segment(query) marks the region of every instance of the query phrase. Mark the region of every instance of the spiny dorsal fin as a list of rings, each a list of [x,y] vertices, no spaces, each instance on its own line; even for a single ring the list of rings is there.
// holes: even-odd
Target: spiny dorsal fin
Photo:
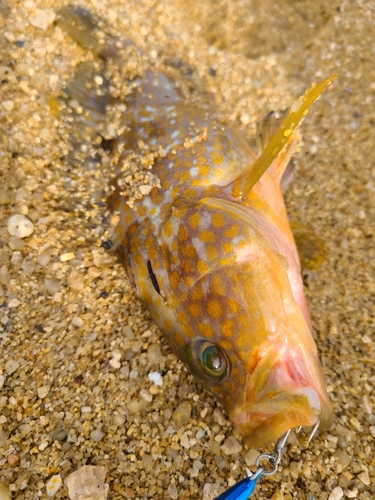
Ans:
[[[309,108],[332,81],[337,78],[338,74],[335,74],[312,87],[305,92],[304,96],[302,96],[294,103],[285,119],[279,128],[270,140],[264,150],[246,172],[240,174],[232,183],[233,187],[232,194],[236,197],[243,197],[247,195],[287,144],[293,141],[293,136],[296,129],[301,120],[307,113]]]

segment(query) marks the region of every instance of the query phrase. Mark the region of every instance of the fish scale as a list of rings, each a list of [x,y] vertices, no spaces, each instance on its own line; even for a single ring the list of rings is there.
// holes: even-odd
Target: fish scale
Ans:
[[[298,255],[288,221],[280,184],[289,182],[291,175],[290,160],[300,141],[297,126],[311,105],[334,77],[329,78],[308,90],[281,119],[269,114],[258,128],[258,150],[253,149],[238,132],[222,124],[208,104],[200,109],[190,105],[165,74],[148,72],[133,81],[133,92],[120,98],[122,133],[111,144],[114,175],[111,206],[120,212],[120,220],[115,236],[117,249],[136,294],[146,306],[175,353],[206,388],[216,396],[247,443],[253,447],[263,447],[275,441],[293,427],[314,425],[319,421],[322,429],[328,428],[332,420],[332,412],[304,298]],[[121,48],[130,47],[131,40],[120,41],[107,34],[104,25],[84,10],[71,7],[60,11],[61,24],[75,39],[102,58],[103,63],[121,64]],[[121,192],[124,166],[133,156],[151,159],[151,173],[158,182],[146,195],[137,197],[130,207]],[[67,89],[69,96],[79,98],[79,103],[86,111],[86,126],[100,126],[100,120],[105,118],[104,95],[96,96],[82,72],[77,71],[76,77]],[[95,38],[100,24],[100,42]]]

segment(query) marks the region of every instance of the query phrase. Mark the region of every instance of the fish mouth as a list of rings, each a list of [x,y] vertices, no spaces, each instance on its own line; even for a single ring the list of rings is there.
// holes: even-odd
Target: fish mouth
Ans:
[[[319,421],[319,428],[325,431],[329,428],[333,419],[331,404],[327,393],[319,361],[314,359],[314,362],[307,366],[304,359],[301,355],[297,355],[295,350],[289,349],[277,357],[274,352],[268,354],[248,379],[245,403],[239,408],[229,413],[232,422],[243,436],[245,443],[254,448],[261,448],[275,442],[290,429],[301,427],[314,427]]]

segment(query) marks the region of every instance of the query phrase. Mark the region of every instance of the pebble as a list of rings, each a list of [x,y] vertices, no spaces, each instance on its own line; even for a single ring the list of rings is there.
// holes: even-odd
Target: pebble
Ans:
[[[213,417],[215,422],[222,426],[226,423],[226,419],[222,411],[218,408],[216,408],[213,413]]]
[[[65,429],[61,429],[53,435],[53,439],[59,442],[67,441],[66,440],[68,436],[68,435]]]
[[[10,308],[14,308],[18,307],[21,303],[19,299],[13,298],[15,299],[10,300],[8,306]]]
[[[112,419],[112,421],[113,425],[118,426],[120,426],[124,424],[126,419],[124,414],[115,414]]]
[[[52,497],[56,494],[60,487],[62,482],[61,476],[59,475],[55,475],[50,478],[51,479],[47,482],[46,487],[47,496]]]
[[[140,394],[139,394],[141,398],[143,398],[145,401],[150,402],[152,401],[153,397],[146,389],[141,389]]]
[[[92,431],[90,435],[93,441],[97,442],[102,441],[100,440],[104,437],[104,433],[101,430],[97,429],[93,431]]]
[[[219,489],[218,485],[209,483],[205,483],[204,487],[203,488],[203,500],[214,500],[217,496],[219,493]]]
[[[61,287],[61,285],[59,281],[52,279],[47,278],[46,280],[45,278],[44,285],[46,290],[51,293],[55,293],[60,291]]]
[[[143,185],[139,186],[139,191],[140,191],[142,195],[146,195],[149,194],[152,188],[152,186],[148,185]]]
[[[153,344],[148,347],[148,349],[147,354],[150,365],[155,364],[153,365],[158,365],[163,361],[163,357],[160,346],[159,344]]]
[[[0,375],[0,391],[3,387],[5,382],[5,378],[4,375]]]
[[[2,102],[2,105],[5,110],[9,112],[13,110],[14,108],[14,102],[10,100],[7,100]]]
[[[10,454],[7,459],[8,460],[8,464],[12,467],[14,467],[18,465],[20,461],[20,459],[19,455],[15,454]]]
[[[189,402],[185,401],[178,406],[173,413],[172,416],[173,421],[174,421],[179,428],[188,422],[190,418],[192,409],[192,405]]]
[[[172,500],[176,500],[179,498],[179,494],[176,486],[174,483],[170,483],[167,491],[169,496]]]
[[[50,389],[50,387],[48,386],[42,386],[37,389],[38,396],[40,399],[44,399],[47,396]]]
[[[344,469],[350,464],[351,460],[351,458],[345,450],[341,450],[339,449],[337,450],[336,450],[335,454],[338,458],[338,461],[339,463],[342,467]]]
[[[368,471],[364,471],[358,475],[358,477],[362,483],[366,486],[369,486],[370,484],[370,479]]]
[[[242,447],[235,437],[236,436],[231,436],[225,440],[223,444],[220,448],[226,455],[233,455],[239,453],[242,449]]]
[[[10,217],[7,224],[9,234],[10,234],[19,238],[25,238],[31,235],[34,231],[34,225],[25,215],[17,214]]]
[[[71,260],[75,258],[75,254],[73,252],[69,252],[60,255],[60,261],[62,262],[66,262]]]
[[[19,369],[20,364],[18,361],[14,360],[10,360],[5,363],[5,370],[9,376],[10,375],[11,375]]]
[[[117,369],[121,368],[121,363],[118,359],[114,358],[112,358],[109,360],[109,364],[115,369]]]
[[[163,385],[163,380],[161,374],[158,372],[151,372],[148,374],[148,378],[156,385],[160,387]]]
[[[246,455],[245,456],[245,461],[247,466],[249,467],[255,464],[255,462],[259,454],[259,452],[258,451],[254,449],[250,449]]]
[[[341,487],[340,486],[336,486],[329,495],[328,500],[339,500],[343,497],[344,493]]]
[[[68,489],[69,497],[70,500],[107,500],[109,486],[105,482],[106,468],[102,466],[84,466],[72,473],[65,479],[65,483]]]
[[[56,14],[52,11],[49,10],[35,9],[34,15],[32,15],[30,19],[30,23],[31,25],[44,31],[48,29],[48,28],[54,21],[56,17]]]
[[[48,265],[51,260],[51,256],[49,254],[43,253],[37,257],[37,262],[44,267]]]
[[[0,500],[10,500],[12,495],[10,490],[7,485],[3,484],[5,483],[0,482]]]

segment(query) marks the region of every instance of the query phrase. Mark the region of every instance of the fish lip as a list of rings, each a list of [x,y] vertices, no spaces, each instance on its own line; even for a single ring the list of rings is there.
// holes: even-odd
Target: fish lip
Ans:
[[[332,410],[329,404],[321,400],[316,390],[311,387],[306,387],[285,393],[272,394],[272,392],[265,394],[263,398],[255,403],[247,403],[229,416],[235,426],[243,436],[244,442],[254,448],[262,448],[274,442],[290,429],[300,427],[311,427],[320,421],[319,429],[324,430],[329,428],[332,422],[333,418]],[[270,407],[276,408],[276,410],[269,410]]]

